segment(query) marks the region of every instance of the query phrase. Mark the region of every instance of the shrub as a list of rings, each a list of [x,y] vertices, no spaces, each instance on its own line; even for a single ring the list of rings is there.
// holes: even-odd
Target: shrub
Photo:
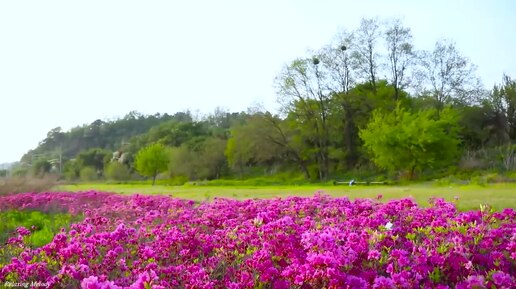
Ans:
[[[170,179],[168,182],[169,185],[178,186],[183,185],[188,182],[188,178],[185,176],[175,176],[171,178]]]
[[[10,193],[33,192],[39,192],[46,191],[57,185],[58,181],[57,176],[48,175],[42,178],[22,177],[17,177],[17,176],[2,178],[0,180],[0,194],[5,193]]]
[[[486,178],[481,176],[474,176],[473,178],[472,176],[470,183],[473,184],[481,186],[485,186],[487,183]]]
[[[80,170],[80,176],[81,180],[86,181],[92,181],[98,179],[98,175],[94,168],[92,167],[85,167]]]
[[[107,179],[117,181],[124,181],[129,180],[131,176],[129,170],[126,165],[123,164],[118,162],[112,162],[108,164],[107,165],[104,171],[104,175]]]
[[[500,174],[496,173],[489,173],[491,174],[487,174],[485,177],[487,183],[499,183],[506,182],[508,179],[504,176]]]

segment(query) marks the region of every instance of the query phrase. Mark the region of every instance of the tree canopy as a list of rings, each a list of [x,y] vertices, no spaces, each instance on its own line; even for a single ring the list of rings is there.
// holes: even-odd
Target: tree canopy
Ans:
[[[392,112],[375,111],[366,128],[360,131],[360,136],[364,142],[364,146],[372,153],[372,160],[375,164],[392,172],[405,172],[411,180],[416,172],[431,168],[438,169],[454,163],[459,154],[458,126],[457,114],[451,109],[447,108],[439,113],[435,108],[417,112],[411,112],[399,106]]]
[[[141,149],[137,154],[135,160],[135,168],[141,175],[145,176],[152,177],[152,185],[154,185],[156,178],[159,173],[165,172],[168,168],[169,159],[169,155],[166,149],[163,145],[159,143],[155,143]]]

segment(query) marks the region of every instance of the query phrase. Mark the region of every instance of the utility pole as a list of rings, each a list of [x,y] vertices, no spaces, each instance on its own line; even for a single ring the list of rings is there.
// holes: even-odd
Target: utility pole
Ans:
[[[60,144],[59,151],[59,174],[61,177],[62,173],[62,147]]]

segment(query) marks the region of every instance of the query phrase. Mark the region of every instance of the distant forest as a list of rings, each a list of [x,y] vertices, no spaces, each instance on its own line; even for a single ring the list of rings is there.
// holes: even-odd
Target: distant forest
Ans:
[[[312,181],[325,181],[351,176],[379,179],[429,179],[455,174],[471,174],[479,171],[514,172],[516,165],[516,81],[500,72],[500,83],[489,89],[484,88],[476,73],[476,68],[451,40],[438,40],[431,51],[418,50],[414,45],[411,30],[399,20],[372,19],[363,19],[357,29],[339,32],[328,45],[310,53],[310,57],[295,59],[286,64],[275,80],[281,110],[275,113],[253,107],[245,112],[230,112],[219,108],[204,118],[194,119],[189,111],[170,114],[143,115],[134,111],[115,121],[97,121],[65,131],[58,127],[51,130],[38,146],[24,155],[12,174],[42,176],[46,174],[59,174],[67,180],[82,180],[111,179],[120,181],[142,179],[134,168],[134,158],[138,151],[151,144],[160,143],[168,149],[168,171],[160,175],[161,179],[184,181],[282,176]]]

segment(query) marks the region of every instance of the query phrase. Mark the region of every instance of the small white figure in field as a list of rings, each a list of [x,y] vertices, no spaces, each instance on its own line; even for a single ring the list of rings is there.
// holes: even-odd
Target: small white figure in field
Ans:
[[[392,224],[389,220],[385,226],[385,227],[387,230],[391,230],[393,226],[393,222]]]

